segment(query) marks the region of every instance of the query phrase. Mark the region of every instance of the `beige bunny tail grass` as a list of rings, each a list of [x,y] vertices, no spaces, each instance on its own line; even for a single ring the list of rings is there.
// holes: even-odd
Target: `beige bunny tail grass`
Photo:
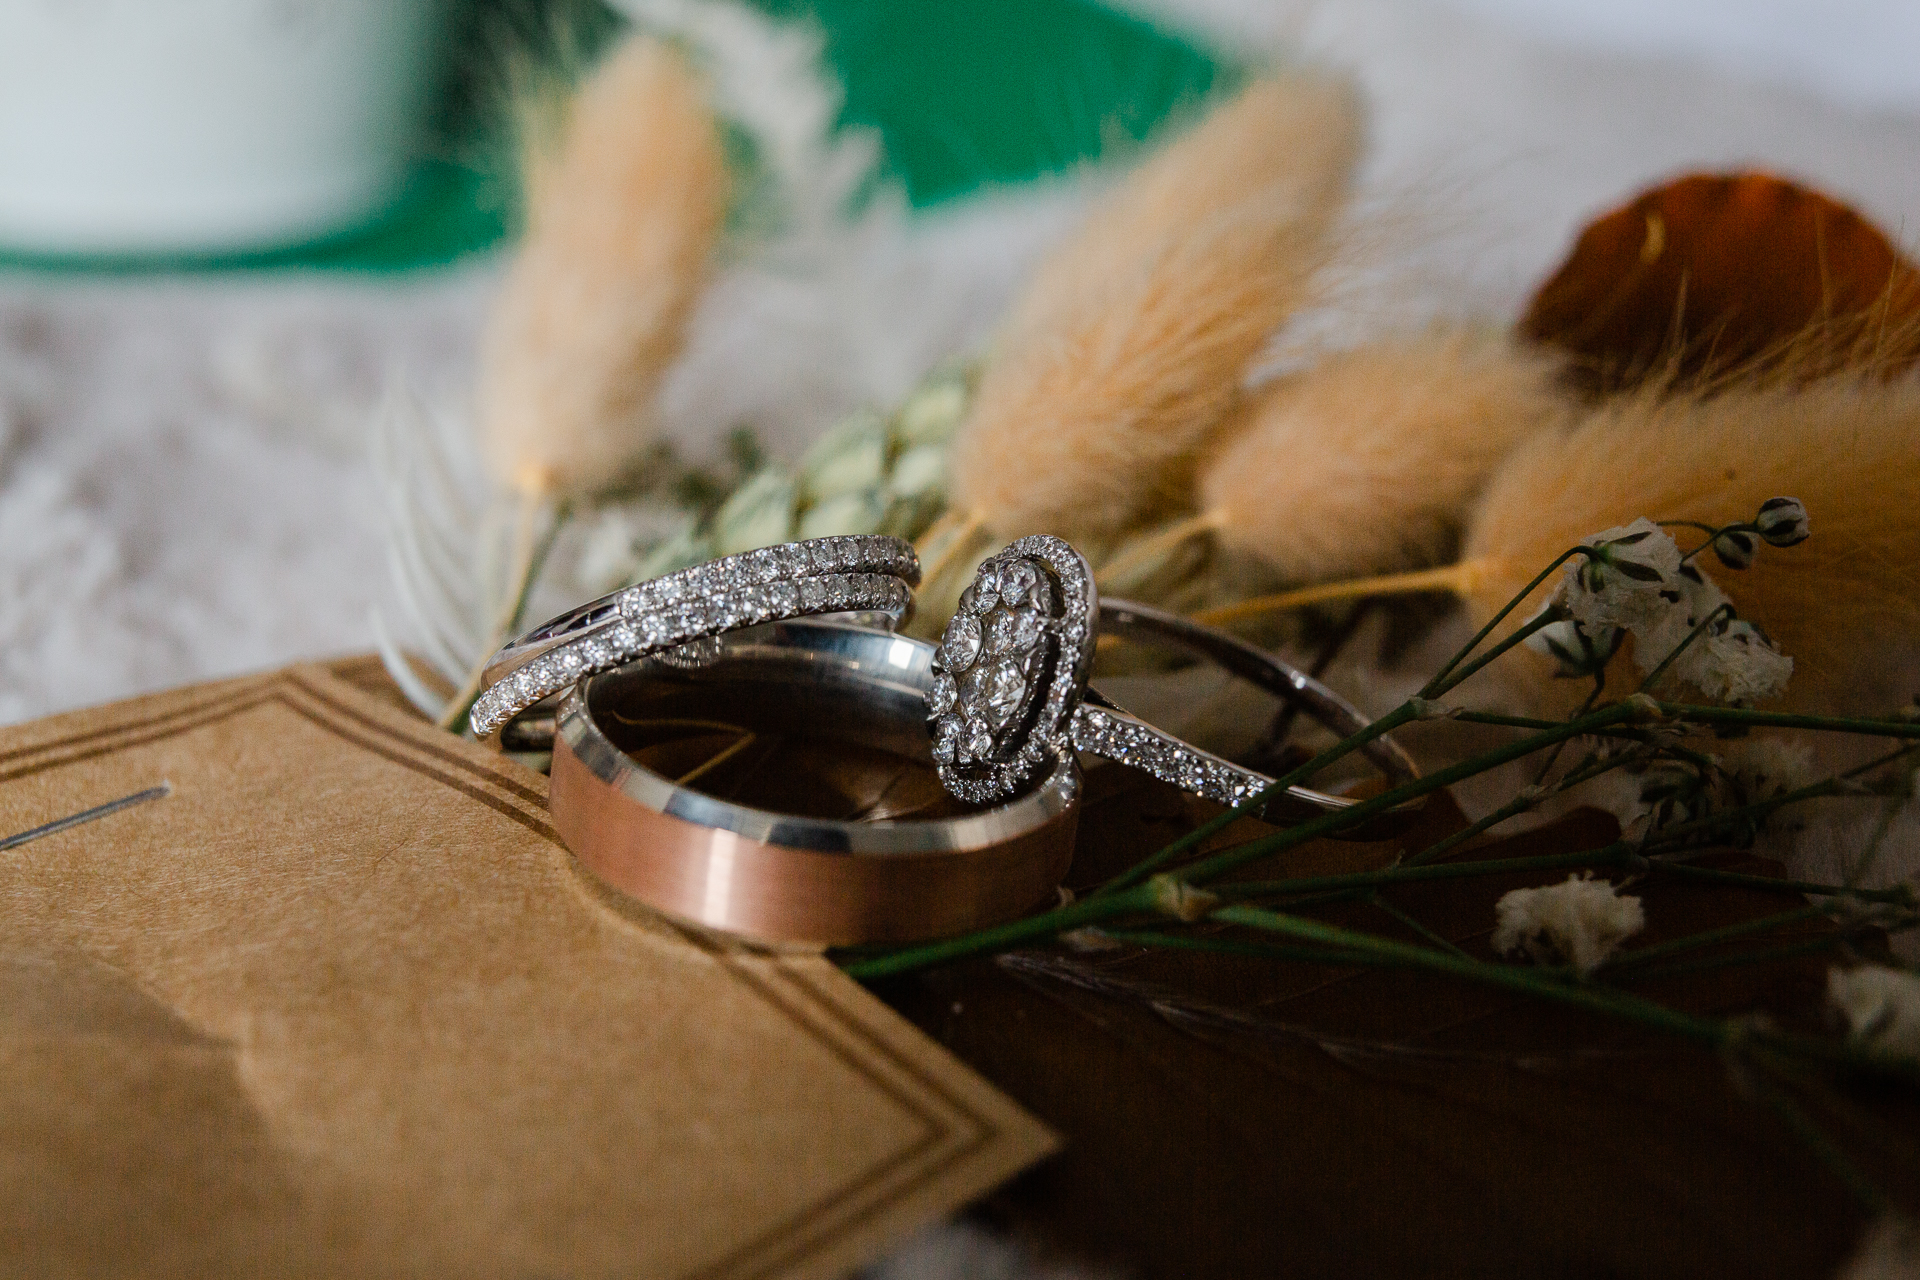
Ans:
[[[1454,557],[1468,512],[1498,463],[1520,443],[1550,428],[1569,411],[1566,397],[1555,390],[1556,361],[1498,335],[1444,330],[1338,354],[1260,390],[1221,430],[1221,444],[1202,462],[1197,484],[1202,509],[1213,518],[1220,546],[1259,561],[1282,582],[1307,583],[1429,567]]]
[[[686,320],[706,280],[728,199],[728,174],[721,137],[696,76],[668,46],[647,37],[632,37],[616,48],[581,86],[546,158],[531,162],[526,230],[483,339],[480,403],[484,453],[495,478],[517,490],[568,494],[594,491],[618,480],[648,442],[651,405],[665,369],[681,348]]]
[[[1590,535],[1644,516],[1721,525],[1750,519],[1762,502],[1777,495],[1799,498],[1808,508],[1812,537],[1793,548],[1762,547],[1751,568],[1733,572],[1704,551],[1698,564],[1731,598],[1740,615],[1760,625],[1796,664],[1782,707],[1816,712],[1884,713],[1920,692],[1920,381],[1829,380],[1797,391],[1785,387],[1733,388],[1711,397],[1635,395],[1609,401],[1569,435],[1538,438],[1518,451],[1487,488],[1465,542],[1464,560],[1476,569],[1464,593],[1477,620],[1488,619],[1559,553]],[[1609,676],[1623,694],[1639,676],[1618,658]],[[1676,528],[1682,549],[1693,547],[1704,535]],[[1531,603],[1511,615],[1516,624],[1533,612]]]
[[[1246,366],[1286,317],[1308,298],[1358,150],[1360,125],[1356,95],[1344,80],[1299,74],[1252,84],[1147,161],[1037,274],[999,337],[969,417],[954,445],[951,465],[957,505],[977,512],[1001,536],[1039,532],[1100,539],[1137,522],[1191,483],[1190,454],[1231,404]]]

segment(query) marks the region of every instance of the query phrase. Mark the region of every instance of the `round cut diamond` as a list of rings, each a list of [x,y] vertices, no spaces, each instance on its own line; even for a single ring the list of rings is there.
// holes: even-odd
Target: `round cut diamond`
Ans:
[[[977,759],[986,757],[993,747],[993,737],[989,727],[985,720],[969,716],[966,723],[962,745],[962,749],[965,756]]]
[[[943,715],[952,709],[958,695],[956,683],[951,676],[942,674],[934,677],[926,696],[929,713],[935,716]]]
[[[947,671],[956,673],[967,669],[977,658],[982,647],[982,629],[978,619],[965,613],[955,615],[947,627],[940,651],[941,662]]]

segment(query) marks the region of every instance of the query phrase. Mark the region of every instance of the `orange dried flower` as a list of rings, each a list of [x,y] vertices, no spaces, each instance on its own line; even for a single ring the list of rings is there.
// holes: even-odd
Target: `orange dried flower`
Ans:
[[[1761,172],[1689,175],[1650,190],[1589,224],[1558,271],[1540,287],[1518,327],[1525,337],[1572,352],[1593,389],[1607,393],[1636,385],[1653,375],[1677,382],[1762,372],[1805,380],[1844,369],[1897,371],[1920,359],[1920,272],[1879,230],[1847,206],[1798,184]]]

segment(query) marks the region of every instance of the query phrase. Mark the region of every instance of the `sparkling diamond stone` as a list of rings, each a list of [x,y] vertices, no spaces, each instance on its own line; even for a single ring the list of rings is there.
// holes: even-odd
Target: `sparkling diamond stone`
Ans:
[[[826,585],[817,578],[804,578],[798,584],[801,607],[809,611],[821,609],[826,603],[828,592]]]
[[[780,614],[792,614],[799,606],[799,591],[794,583],[782,581],[775,583],[768,588],[768,598],[773,609]]]
[[[1015,559],[1002,567],[998,576],[998,589],[1001,600],[1010,605],[1018,605],[1025,601],[1039,577],[1031,563],[1024,559]]]
[[[962,748],[965,755],[975,758],[983,758],[991,751],[993,744],[992,732],[985,720],[973,717],[969,717],[966,723]]]
[[[932,727],[932,753],[935,760],[941,764],[951,763],[955,760],[962,733],[963,725],[958,716],[944,715],[937,720]]]
[[[994,667],[990,676],[985,682],[985,698],[988,714],[997,723],[1004,724],[1019,708],[1026,692],[1026,684],[1020,673],[1012,664],[1003,662]]]
[[[948,625],[940,650],[941,662],[948,672],[961,672],[971,666],[980,653],[983,641],[982,630],[978,619],[965,613],[955,615]]]
[[[941,674],[934,677],[926,696],[927,706],[931,715],[940,716],[951,710],[955,703],[958,693],[956,682],[950,675]]]
[[[1043,628],[1038,616],[1024,611],[1002,610],[992,615],[987,631],[986,645],[989,651],[998,654],[1024,653],[1034,648],[1042,637]]]

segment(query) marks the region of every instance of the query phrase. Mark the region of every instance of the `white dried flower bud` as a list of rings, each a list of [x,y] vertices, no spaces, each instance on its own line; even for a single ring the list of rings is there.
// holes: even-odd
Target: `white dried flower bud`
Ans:
[[[1712,549],[1716,557],[1726,568],[1738,571],[1750,567],[1757,553],[1758,541],[1754,533],[1738,529],[1729,529],[1718,534],[1712,541]]]
[[[1797,498],[1777,497],[1762,503],[1753,523],[1760,536],[1772,546],[1785,547],[1796,545],[1811,535],[1807,510]]]
[[[1564,959],[1583,975],[1592,972],[1626,940],[1644,928],[1644,914],[1639,897],[1620,895],[1612,883],[1573,874],[1561,884],[1509,891],[1495,904],[1498,924],[1490,943],[1499,954],[1525,953],[1537,963]]]
[[[1555,675],[1564,678],[1591,676],[1602,670],[1618,648],[1625,633],[1618,628],[1606,627],[1593,632],[1584,624],[1571,618],[1564,618],[1547,625],[1528,636],[1524,643],[1528,648],[1554,658],[1557,664]]]
[[[1828,1000],[1844,1015],[1854,1038],[1899,1055],[1920,1057],[1920,975],[1879,965],[1863,965],[1853,969],[1833,969],[1829,971]]]

